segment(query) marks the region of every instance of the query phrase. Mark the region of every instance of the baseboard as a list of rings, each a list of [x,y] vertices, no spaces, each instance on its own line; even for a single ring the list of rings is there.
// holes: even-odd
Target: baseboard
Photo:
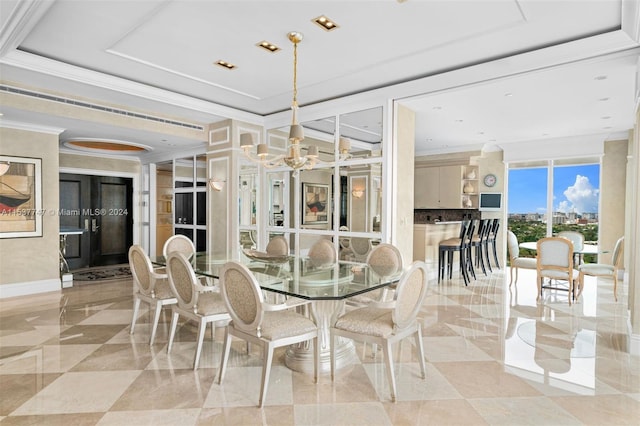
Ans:
[[[55,279],[51,279],[27,282],[6,284],[4,285],[0,285],[0,299],[48,292],[57,291],[61,291],[61,282],[59,278]]]

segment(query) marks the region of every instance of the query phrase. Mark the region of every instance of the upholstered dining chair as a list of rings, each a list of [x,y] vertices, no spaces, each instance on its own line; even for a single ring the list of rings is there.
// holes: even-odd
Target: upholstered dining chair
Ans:
[[[575,231],[562,231],[557,234],[558,237],[563,237],[569,239],[573,243],[574,261],[574,266],[576,267],[582,263],[582,256],[580,252],[584,249],[584,236],[582,233]]]
[[[134,286],[134,291],[133,295],[134,303],[132,320],[130,330],[130,334],[134,333],[137,318],[141,301],[148,303],[153,315],[149,345],[153,345],[155,338],[161,311],[164,306],[176,304],[177,300],[169,287],[168,278],[167,274],[160,274],[154,271],[150,259],[139,245],[134,245],[130,247],[128,254],[129,263],[133,278]]]
[[[216,325],[224,326],[229,322],[230,318],[223,300],[219,293],[214,292],[214,287],[202,285],[197,278],[192,266],[185,254],[175,251],[170,253],[166,260],[169,283],[171,289],[177,300],[177,304],[172,305],[172,316],[167,353],[171,352],[179,318],[181,316],[194,321],[198,324],[197,343],[193,366],[194,371],[198,368],[201,353],[207,324],[211,324],[211,334],[213,340]]]
[[[337,336],[382,346],[385,358],[387,374],[391,392],[391,400],[395,403],[397,393],[392,354],[392,345],[407,337],[414,336],[422,374],[422,378],[426,378],[426,370],[420,323],[417,319],[417,315],[423,303],[427,290],[427,271],[425,262],[417,261],[405,270],[398,284],[394,297],[395,302],[391,308],[369,306],[349,311],[340,317],[330,329],[331,341],[331,376],[334,381],[336,359],[335,352]]]
[[[373,248],[372,243],[370,238],[364,237],[351,237],[349,243],[349,247],[351,250],[354,261],[359,262],[364,262]]]
[[[270,239],[267,245],[265,250],[268,254],[273,255],[289,255],[289,244],[284,236],[278,235]]]
[[[545,278],[553,280],[567,281],[569,285],[568,292],[569,305],[571,305],[575,290],[579,280],[579,273],[573,266],[573,244],[569,239],[562,237],[546,237],[537,241],[537,262],[536,266],[537,272],[537,284],[538,288],[537,301],[542,294],[543,282]]]
[[[623,264],[624,240],[624,236],[618,239],[614,248],[611,264],[597,263],[589,264],[585,263],[578,266],[579,276],[579,290],[576,299],[579,298],[583,290],[584,284],[584,276],[611,277],[613,280],[614,285],[613,290],[615,302],[617,299],[617,287],[618,273]]]
[[[512,231],[507,231],[507,246],[509,254],[510,264],[510,281],[509,286],[516,282],[517,285],[518,275],[518,270],[521,269],[537,270],[537,258],[532,258],[520,257],[519,252],[520,250],[518,240],[516,236]],[[514,270],[515,272],[515,282],[514,280]]]
[[[390,276],[395,274],[403,269],[403,259],[401,253],[397,247],[388,243],[381,243],[374,247],[367,257],[366,262],[371,270],[379,276],[384,277]],[[380,290],[376,290],[359,295],[353,296],[345,300],[347,305],[361,307],[374,302],[384,302],[390,289],[394,290],[398,286],[393,284]]]
[[[337,261],[337,253],[332,241],[325,238],[320,238],[309,250],[308,257],[315,267],[320,267],[327,266],[333,264]]]
[[[166,259],[171,252],[180,252],[184,254],[189,258],[196,254],[196,249],[193,241],[186,236],[180,234],[176,234],[167,239],[167,240],[163,246],[163,255]]]
[[[265,302],[263,294],[253,273],[245,265],[232,261],[225,264],[220,273],[220,284],[222,296],[232,320],[226,328],[221,364],[218,379],[218,385],[223,382],[228,362],[232,336],[263,347],[263,363],[261,387],[258,406],[262,407],[266,397],[274,349],[280,347],[306,341],[313,340],[314,352],[314,382],[317,382],[320,358],[317,325],[311,320],[289,308],[309,303],[300,299],[288,299],[286,303],[274,305]]]
[[[167,239],[163,247],[163,255],[166,260],[171,252],[178,252],[183,253],[189,261],[196,255],[196,248],[192,240],[186,236],[181,234],[176,234]],[[213,277],[202,275],[197,275],[197,277],[208,285],[213,286],[215,285],[215,281]]]

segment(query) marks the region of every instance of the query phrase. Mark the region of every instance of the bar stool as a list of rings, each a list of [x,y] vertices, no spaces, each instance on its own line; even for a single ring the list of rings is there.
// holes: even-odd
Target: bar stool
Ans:
[[[490,230],[491,220],[489,219],[476,220],[477,226],[477,231],[475,235],[473,235],[471,242],[471,247],[474,248],[475,260],[475,267],[481,267],[485,276],[487,276],[487,268],[484,260],[487,253],[487,246],[488,234]],[[490,265],[488,265],[490,270],[491,272]]]
[[[494,218],[492,221],[491,227],[488,238],[487,243],[488,247],[490,244],[492,247],[493,257],[497,268],[500,269],[500,266],[497,254],[496,244],[496,240],[500,224],[499,218]],[[490,249],[487,247],[487,251]],[[488,254],[487,259],[488,261]]]
[[[461,221],[459,237],[444,240],[439,242],[439,249],[438,272],[439,270],[438,282],[445,277],[445,269],[448,269],[449,279],[452,279],[453,259],[453,253],[458,251],[460,262],[460,270],[466,287],[470,281],[469,274],[468,260],[470,259],[468,252],[470,245],[470,240],[469,231],[473,232],[473,225],[471,221]]]

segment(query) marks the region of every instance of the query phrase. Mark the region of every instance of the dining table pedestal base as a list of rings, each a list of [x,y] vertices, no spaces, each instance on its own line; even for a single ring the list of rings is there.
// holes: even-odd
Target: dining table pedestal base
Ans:
[[[320,346],[320,367],[319,374],[330,372],[330,350],[331,346],[330,331],[330,326],[337,316],[342,313],[344,306],[344,300],[314,300],[311,306],[311,315],[318,326],[318,339]],[[285,365],[292,370],[305,373],[313,374],[314,350],[312,340],[289,346],[285,353]],[[340,338],[337,341],[337,345],[335,354],[336,358],[336,370],[339,370],[355,362],[357,359],[354,342],[350,339]]]

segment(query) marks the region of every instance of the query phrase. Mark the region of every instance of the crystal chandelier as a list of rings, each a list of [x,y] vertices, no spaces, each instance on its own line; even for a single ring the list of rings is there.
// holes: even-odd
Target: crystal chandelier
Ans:
[[[297,45],[303,40],[303,35],[298,32],[291,32],[287,34],[288,39],[293,43],[293,86],[292,115],[292,121],[289,133],[289,145],[287,149],[287,153],[283,155],[275,155],[269,154],[267,144],[263,143],[257,146],[257,155],[251,152],[254,145],[252,135],[247,133],[240,134],[240,146],[243,150],[247,158],[268,168],[276,167],[286,165],[294,170],[294,174],[298,174],[300,169],[312,169],[318,161],[318,146],[308,146],[306,155],[302,155],[302,146],[300,142],[304,140],[304,128],[298,123],[297,114],[298,110],[297,95]]]

